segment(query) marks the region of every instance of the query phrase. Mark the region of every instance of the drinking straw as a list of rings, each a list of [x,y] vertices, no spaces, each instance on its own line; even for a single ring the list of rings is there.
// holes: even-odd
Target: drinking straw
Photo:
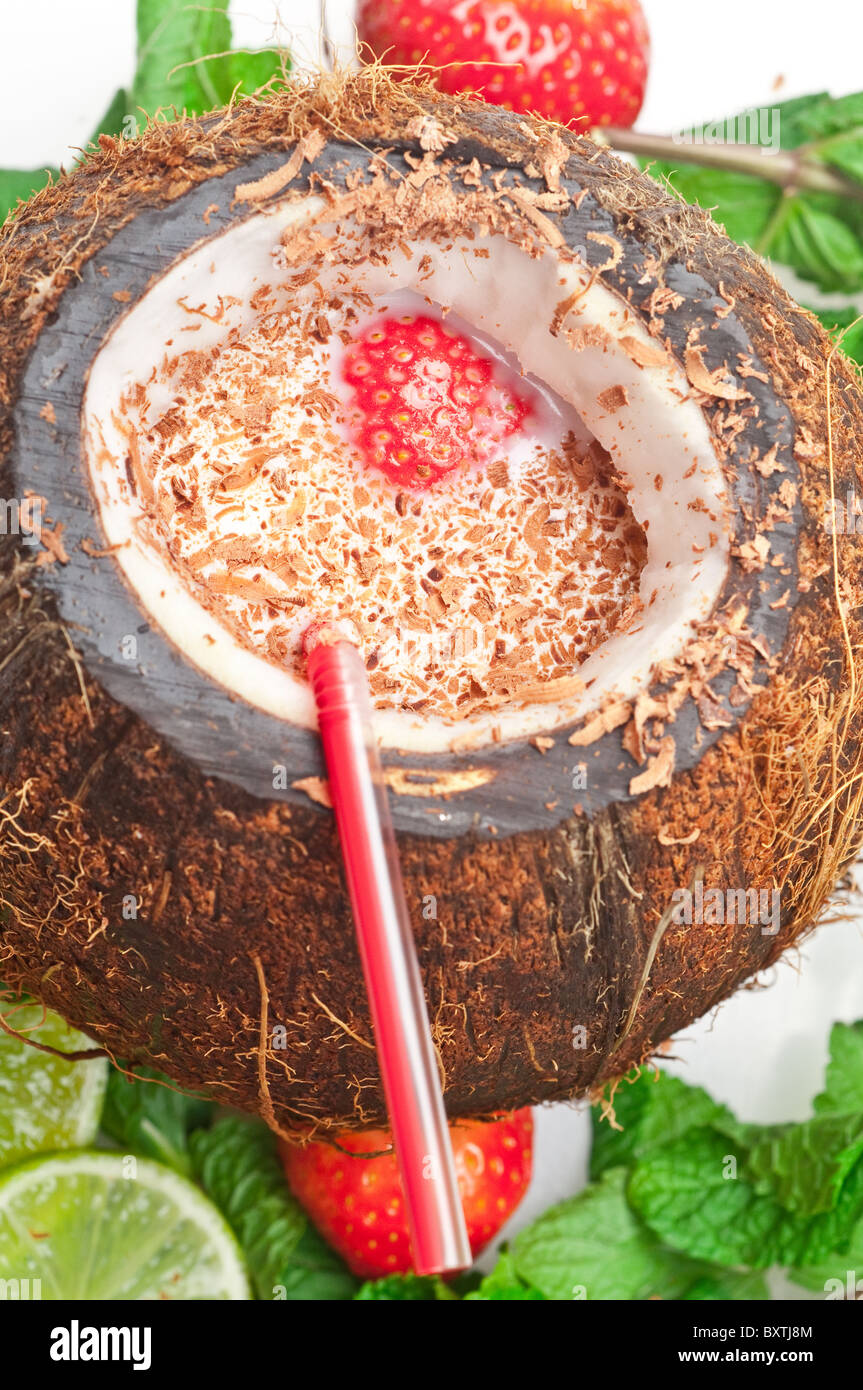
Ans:
[[[385,786],[373,731],[367,672],[359,651],[336,627],[319,622],[308,629],[304,641],[364,975],[368,995],[383,1086],[405,1196],[416,1273],[423,1274],[453,1272],[470,1266],[471,1253],[461,1204],[440,1081]]]

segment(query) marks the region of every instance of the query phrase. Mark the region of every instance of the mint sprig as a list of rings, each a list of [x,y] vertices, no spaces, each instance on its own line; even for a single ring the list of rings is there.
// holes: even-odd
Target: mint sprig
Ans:
[[[685,201],[710,210],[734,240],[747,243],[762,256],[783,263],[824,291],[858,292],[863,283],[863,92],[837,99],[824,92],[777,105],[770,116],[770,132],[779,131],[779,151],[764,152],[753,144],[710,144],[716,122],[686,132],[688,143],[674,147],[671,141],[653,142],[653,148],[663,148],[663,157],[647,164],[649,174],[665,182]],[[619,148],[643,147],[651,141],[613,132]],[[729,118],[726,129],[745,132],[747,112]],[[733,167],[721,167],[724,159]]]
[[[168,1165],[185,1176],[190,1176],[192,1169],[189,1147],[189,1137],[192,1130],[208,1124],[213,1110],[212,1103],[201,1097],[179,1090],[150,1068],[138,1066],[132,1074],[111,1067],[101,1121],[102,1131],[118,1144]]]
[[[262,1122],[239,1116],[224,1116],[210,1128],[197,1131],[190,1140],[196,1178],[230,1223],[244,1252],[258,1296],[267,1300],[340,1300],[353,1298],[358,1283],[310,1224],[302,1208],[289,1191],[278,1156],[275,1137]]]

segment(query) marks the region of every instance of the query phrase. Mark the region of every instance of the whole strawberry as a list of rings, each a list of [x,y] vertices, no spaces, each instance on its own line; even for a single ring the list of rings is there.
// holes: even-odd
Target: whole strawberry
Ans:
[[[389,1130],[340,1133],[334,1143],[314,1142],[304,1146],[282,1143],[280,1147],[289,1185],[319,1231],[342,1256],[354,1273],[368,1279],[411,1269],[411,1251],[402,1187]],[[531,1109],[523,1109],[487,1122],[453,1122],[450,1128],[460,1192],[473,1255],[490,1242],[521,1201],[531,1177],[533,1124]]]
[[[639,0],[456,0],[359,0],[358,35],[377,57],[391,65],[420,64],[434,75],[439,89],[452,93],[476,89],[490,102],[519,111],[529,110],[565,124],[630,126],[638,116],[644,97],[649,57],[649,35]]]
[[[502,442],[520,428],[529,407],[511,382],[505,380],[497,363],[476,348],[469,339],[426,314],[385,315],[369,324],[346,348],[341,374],[349,390],[348,426],[363,463],[386,474],[396,486],[423,490],[447,473],[466,465],[481,467],[500,455]]]

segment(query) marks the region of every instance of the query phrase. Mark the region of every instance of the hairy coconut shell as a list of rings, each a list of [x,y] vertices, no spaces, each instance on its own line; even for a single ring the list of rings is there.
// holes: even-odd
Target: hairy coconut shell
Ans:
[[[101,138],[101,151],[22,208],[0,236],[0,493],[10,499],[34,487],[64,530],[48,566],[12,537],[0,538],[0,978],[33,992],[121,1058],[140,1060],[284,1126],[375,1122],[383,1114],[372,1037],[331,814],[294,789],[273,793],[272,763],[284,760],[294,781],[322,772],[314,737],[237,703],[183,661],[137,609],[109,558],[87,554],[100,535],[80,456],[80,403],[88,366],[114,321],[188,246],[251,214],[237,187],[258,185],[257,205],[363,169],[383,149],[396,178],[435,152],[457,192],[477,159],[486,185],[545,190],[559,178],[570,204],[543,216],[686,367],[714,436],[736,506],[734,555],[707,635],[720,664],[659,673],[645,701],[583,731],[557,731],[546,755],[524,741],[458,756],[388,756],[403,869],[450,1113],[480,1113],[583,1092],[621,1073],[773,960],[815,922],[840,872],[856,851],[861,796],[860,539],[824,528],[831,502],[855,488],[863,451],[863,397],[851,366],[752,254],[731,243],[712,222],[586,139],[483,105],[391,83],[374,68],[350,79],[327,79],[202,120],[152,126],[134,143]],[[674,921],[674,891],[695,886],[779,891],[782,923]],[[121,665],[109,635],[139,630],[146,649],[146,680]],[[685,678],[672,723],[657,728],[657,705]],[[584,791],[572,792],[572,764],[580,757],[590,770]],[[291,153],[314,131],[314,158],[303,166]]]

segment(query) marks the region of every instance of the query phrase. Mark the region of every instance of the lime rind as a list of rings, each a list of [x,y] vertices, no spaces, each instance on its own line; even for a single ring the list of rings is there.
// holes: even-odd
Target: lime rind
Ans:
[[[30,1046],[27,1042],[0,1030],[0,1169],[12,1165],[35,1153],[87,1146],[96,1136],[107,1084],[108,1064],[106,1057],[70,1062]],[[19,1006],[1,1003],[0,1010],[11,1027],[33,1040],[68,1053],[92,1048],[92,1041],[55,1014],[35,1004]]]

